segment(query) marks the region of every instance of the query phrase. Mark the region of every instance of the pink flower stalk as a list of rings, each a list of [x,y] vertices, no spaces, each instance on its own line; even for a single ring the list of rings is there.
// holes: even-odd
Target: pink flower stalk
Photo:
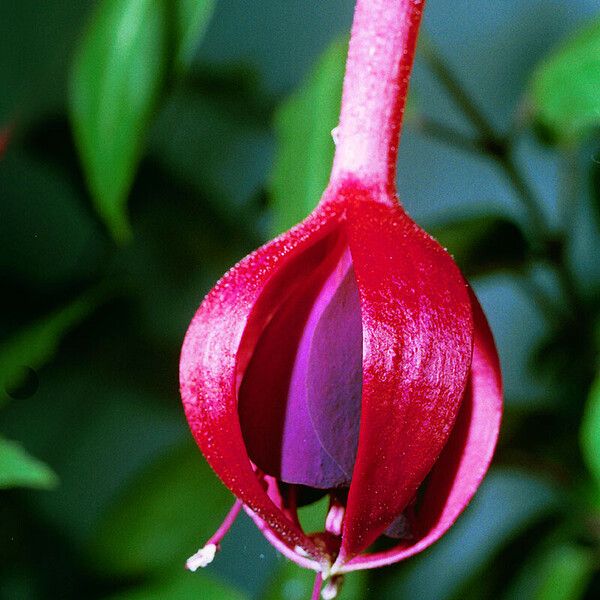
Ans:
[[[290,560],[318,572],[315,591],[333,599],[345,572],[388,565],[418,553],[442,536],[468,504],[487,470],[496,444],[502,410],[500,369],[493,339],[480,305],[449,254],[406,215],[397,198],[395,186],[398,139],[424,0],[358,0],[350,42],[339,127],[335,133],[336,151],[330,182],[316,210],[299,225],[252,253],[225,274],[205,298],[189,327],[182,350],[180,372],[181,392],[190,428],[210,465],[238,499],[234,513],[242,504],[269,541]],[[304,532],[297,516],[298,507],[327,495],[331,504],[321,532]],[[232,518],[231,514],[217,533],[187,564],[191,569],[211,561]],[[383,537],[397,540],[383,549],[375,543]]]

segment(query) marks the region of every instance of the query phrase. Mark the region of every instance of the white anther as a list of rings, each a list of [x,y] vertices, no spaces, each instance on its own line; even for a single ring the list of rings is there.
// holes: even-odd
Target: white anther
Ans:
[[[324,600],[333,600],[337,597],[340,587],[339,581],[335,579],[330,579],[323,588],[321,592],[321,598]]]
[[[218,548],[216,544],[208,544],[200,549],[186,561],[186,568],[194,573],[199,568],[203,568],[210,564],[214,559]]]
[[[294,551],[299,555],[306,558],[310,557],[310,555],[305,549],[298,545],[297,544],[294,548]]]
[[[336,126],[336,127],[332,129],[331,134],[332,137],[335,145],[337,145],[339,141],[339,126]]]

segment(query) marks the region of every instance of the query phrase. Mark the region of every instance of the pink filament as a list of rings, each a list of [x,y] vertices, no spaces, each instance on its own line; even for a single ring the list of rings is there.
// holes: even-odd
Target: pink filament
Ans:
[[[323,580],[321,572],[317,572],[315,578],[315,580],[313,590],[311,597],[311,600],[319,600]]]
[[[213,544],[218,547],[221,541],[231,528],[243,506],[242,500],[236,499],[232,507],[220,526],[206,543],[206,545]]]

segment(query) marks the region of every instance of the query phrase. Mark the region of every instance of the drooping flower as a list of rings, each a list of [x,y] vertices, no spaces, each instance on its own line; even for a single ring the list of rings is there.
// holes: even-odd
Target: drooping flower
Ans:
[[[221,529],[187,564],[191,569],[211,561],[225,532],[243,505],[270,542],[291,560],[318,573],[318,581],[332,577],[328,585],[330,598],[343,572],[392,564],[425,549],[447,531],[473,496],[488,467],[496,443],[501,415],[500,370],[492,336],[479,304],[449,254],[408,217],[395,195],[397,148],[402,115],[423,5],[423,0],[358,0],[350,44],[331,181],[314,213],[296,227],[252,253],[225,274],[203,301],[189,328],[182,350],[180,374],[182,396],[190,428],[210,465],[238,499]],[[325,495],[331,500],[322,532],[304,532],[297,516],[298,507]],[[393,547],[369,549],[382,536],[397,540]]]

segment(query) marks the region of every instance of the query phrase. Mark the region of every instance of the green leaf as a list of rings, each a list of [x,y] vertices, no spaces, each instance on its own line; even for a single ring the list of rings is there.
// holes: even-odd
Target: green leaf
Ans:
[[[131,234],[126,212],[126,201],[140,157],[150,121],[156,107],[166,74],[168,44],[167,12],[163,2],[156,0],[103,0],[99,5],[81,44],[75,60],[70,89],[71,118],[76,141],[90,191],[98,212],[117,241],[125,241]]]
[[[298,517],[304,531],[309,532],[316,532],[324,530],[327,512],[329,507],[329,497],[326,495],[319,500],[310,504],[300,507],[298,511]]]
[[[203,572],[192,573],[182,572],[176,576],[155,581],[137,587],[133,589],[110,597],[110,600],[146,600],[150,599],[171,600],[189,600],[193,598],[205,600],[243,600],[247,599],[242,593],[227,585],[214,579],[209,575]]]
[[[264,600],[304,600],[311,597],[315,578],[315,573],[309,570],[303,569],[290,561],[286,560],[279,569],[275,572],[264,593],[261,597]],[[336,598],[338,600],[361,600],[365,597],[367,586],[367,576],[365,572],[348,573],[344,578],[341,589]]]
[[[522,472],[496,468],[490,471],[469,507],[445,536],[428,550],[406,563],[403,568],[393,572],[379,597],[400,598],[417,597],[421,600],[447,600],[453,597],[475,572],[486,564],[505,545],[526,529],[558,507],[560,497],[557,490],[543,479]]]
[[[1,438],[0,439],[0,488],[25,487],[47,489],[53,488],[58,483],[58,479],[54,472],[46,465],[30,455],[17,443]]]
[[[600,376],[598,376],[590,391],[581,425],[580,438],[581,446],[583,455],[589,469],[594,477],[596,482],[600,487]]]
[[[571,544],[553,548],[545,558],[544,563],[544,575],[542,583],[536,596],[536,600],[561,600],[567,598],[571,600],[577,600],[585,594],[587,585],[591,578],[595,569],[595,559],[589,549],[582,548]]]
[[[477,216],[466,219],[454,221],[432,229],[431,233],[451,254],[464,272],[468,275],[476,275],[498,269],[515,267],[523,264],[526,260],[528,249],[528,244],[521,230],[512,222],[502,217],[490,216]]]
[[[272,233],[278,234],[305,218],[318,202],[328,182],[334,151],[334,145],[331,133],[338,123],[344,70],[347,51],[347,37],[334,41],[326,51],[299,90],[280,107],[276,113],[275,124],[279,144],[270,183],[273,212]]]
[[[558,543],[553,538],[550,543],[544,544],[540,551],[535,554],[530,561],[526,562],[523,568],[505,596],[503,600],[578,600],[583,597],[593,574],[595,566],[593,554],[589,549],[578,546],[571,542],[565,541]]]
[[[199,42],[203,36],[207,28],[215,7],[215,0],[174,0],[175,6],[174,5],[176,23],[175,42],[176,47],[174,60],[176,72],[180,74],[188,68],[192,61]]]
[[[197,550],[216,529],[232,505],[232,497],[210,469],[195,445],[187,444],[151,467],[132,483],[107,515],[100,527],[92,548],[93,560],[103,571],[125,574],[139,574],[169,566],[183,567],[185,560]]]
[[[61,340],[66,333],[80,322],[95,308],[102,297],[102,290],[94,289],[62,308],[41,319],[13,336],[0,346],[0,381],[6,390],[16,389],[24,382],[31,372],[37,369],[50,360],[56,351]]]
[[[600,125],[600,19],[596,19],[582,30],[578,32],[541,64],[534,73],[530,86],[530,96],[534,118],[555,140],[568,142],[581,138]]]
[[[578,544],[572,540],[574,533],[570,523],[563,523],[542,541],[526,558],[516,577],[511,583],[503,596],[503,600],[561,600],[565,598],[576,600],[583,597],[595,569],[594,553],[592,549]]]

